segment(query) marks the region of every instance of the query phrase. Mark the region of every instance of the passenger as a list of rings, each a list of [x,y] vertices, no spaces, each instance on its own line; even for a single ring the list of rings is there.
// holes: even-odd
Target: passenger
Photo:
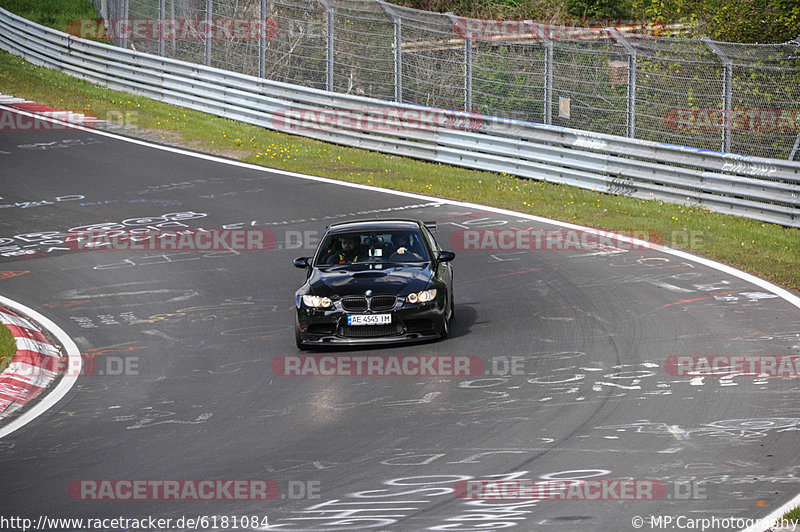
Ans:
[[[349,234],[351,235],[343,235],[339,237],[341,249],[338,253],[334,253],[327,261],[327,264],[331,265],[344,264],[350,264],[357,261],[359,258],[359,251],[358,246],[360,238],[356,235]]]

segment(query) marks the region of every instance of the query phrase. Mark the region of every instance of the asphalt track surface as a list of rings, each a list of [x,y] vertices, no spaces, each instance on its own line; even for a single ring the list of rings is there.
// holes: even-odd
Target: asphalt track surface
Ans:
[[[800,311],[786,300],[734,275],[657,250],[460,251],[454,263],[456,316],[451,339],[440,342],[356,351],[360,355],[478,355],[492,374],[475,377],[280,377],[269,366],[275,356],[299,354],[293,342],[293,294],[304,278],[290,260],[311,250],[278,248],[264,252],[205,252],[63,251],[55,233],[111,221],[141,226],[163,223],[165,213],[196,212],[182,223],[191,228],[251,227],[274,230],[280,244],[287,231],[321,232],[329,222],[343,220],[392,215],[438,221],[438,240],[449,249],[451,236],[463,228],[556,228],[543,223],[474,208],[309,180],[192,157],[79,131],[0,132],[0,162],[3,204],[21,204],[1,211],[0,236],[39,253],[35,259],[2,256],[2,271],[30,271],[0,281],[2,294],[42,312],[67,332],[83,352],[92,353],[106,374],[81,377],[63,400],[29,424],[0,440],[1,514],[28,517],[127,517],[268,516],[271,530],[489,530],[511,527],[520,530],[632,530],[633,516],[762,517],[798,493],[798,379],[745,377],[692,379],[667,375],[663,362],[671,355],[797,354],[800,349]],[[510,502],[462,501],[450,490],[459,478],[655,478],[667,484],[667,496],[657,501],[532,501]],[[66,489],[78,479],[273,479],[282,493],[273,501],[73,501]],[[134,359],[136,368],[116,375],[103,359]],[[523,374],[503,375],[503,357],[521,357]]]

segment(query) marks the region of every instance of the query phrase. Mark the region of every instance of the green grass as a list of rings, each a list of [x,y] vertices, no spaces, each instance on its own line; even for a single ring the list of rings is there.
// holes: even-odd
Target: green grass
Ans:
[[[2,373],[13,359],[17,351],[17,348],[15,340],[11,332],[7,326],[3,324],[0,324],[0,373]]]
[[[782,518],[783,519],[789,520],[797,522],[800,521],[800,507],[798,507],[786,513]]]
[[[63,109],[93,114],[103,119],[125,120],[140,128],[157,132],[170,140],[178,140],[195,149],[212,151],[261,165],[383,187],[484,204],[610,230],[656,232],[662,235],[663,243],[713,258],[768,279],[800,293],[800,230],[733,216],[713,213],[700,208],[686,207],[655,201],[645,201],[542,182],[516,178],[510,175],[476,171],[339,146],[281,133],[107,89],[44,68],[36,67],[13,55],[0,52],[0,91]]]
[[[34,22],[62,31],[66,31],[69,21],[80,18],[94,18],[98,17],[90,0],[0,0],[0,7]]]

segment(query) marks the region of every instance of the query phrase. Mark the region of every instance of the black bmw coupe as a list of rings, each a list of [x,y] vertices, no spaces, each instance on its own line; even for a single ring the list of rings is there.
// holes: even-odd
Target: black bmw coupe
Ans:
[[[453,273],[451,263],[456,254],[441,249],[427,225],[421,221],[396,219],[346,222],[331,225],[322,238],[314,256],[296,258],[293,265],[307,270],[307,281],[296,293],[296,341],[298,348],[340,344],[374,344],[416,341],[448,337],[453,311]]]

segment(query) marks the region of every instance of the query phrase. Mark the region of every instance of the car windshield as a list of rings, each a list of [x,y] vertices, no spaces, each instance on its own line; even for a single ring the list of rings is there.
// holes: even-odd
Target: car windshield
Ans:
[[[314,266],[345,266],[351,264],[425,262],[429,261],[429,254],[418,230],[389,230],[379,231],[328,234],[322,243],[317,253]]]

